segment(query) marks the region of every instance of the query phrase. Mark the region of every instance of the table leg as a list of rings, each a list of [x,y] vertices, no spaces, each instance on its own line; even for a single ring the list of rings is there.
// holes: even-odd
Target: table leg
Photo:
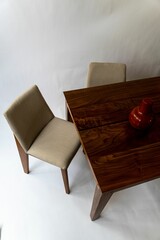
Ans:
[[[67,104],[66,105],[65,110],[66,120],[72,122],[73,122],[72,118],[68,109]]]
[[[102,191],[101,191],[99,186],[97,185],[95,190],[92,206],[91,212],[90,217],[91,215],[91,220],[93,221],[99,218],[102,211],[106,205],[112,195],[112,192],[106,192],[102,193]]]

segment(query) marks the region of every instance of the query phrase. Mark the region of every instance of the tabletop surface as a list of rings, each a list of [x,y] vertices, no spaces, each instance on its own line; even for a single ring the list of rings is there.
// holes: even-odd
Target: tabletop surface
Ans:
[[[129,81],[125,83],[121,83],[113,84],[97,87],[88,88],[69,91],[64,92],[68,109],[79,134],[83,147],[97,183],[103,192],[117,190],[156,178],[160,176],[160,77],[157,77],[140,80]],[[140,103],[142,99],[148,97],[153,99],[153,110],[155,117],[152,125],[148,130],[144,131],[134,129],[130,124],[128,120],[128,116],[132,109]]]

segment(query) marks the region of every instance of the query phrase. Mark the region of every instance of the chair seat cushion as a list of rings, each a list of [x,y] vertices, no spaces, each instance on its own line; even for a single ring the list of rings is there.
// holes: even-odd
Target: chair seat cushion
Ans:
[[[28,154],[61,168],[62,169],[66,169],[69,165],[71,161],[78,149],[80,145],[79,137],[76,131],[74,124],[65,120],[55,117],[45,126],[45,127],[38,136],[31,146],[27,152]]]

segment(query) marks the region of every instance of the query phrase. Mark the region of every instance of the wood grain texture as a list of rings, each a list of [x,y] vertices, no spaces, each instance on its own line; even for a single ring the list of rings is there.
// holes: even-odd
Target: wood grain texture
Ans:
[[[160,173],[160,161],[158,161],[160,154],[158,150],[160,146],[160,77],[131,81],[130,82],[114,84],[65,92],[66,101],[73,120],[76,125],[78,131],[85,151],[92,169],[97,182],[101,188],[102,192],[120,188],[148,180],[151,178],[159,177]],[[132,109],[139,104],[144,97],[151,97],[153,101],[153,110],[155,114],[155,118],[152,127],[146,131],[139,131],[130,126],[128,119],[129,114]]]
[[[99,187],[102,194],[108,192],[115,191],[154,179],[160,177],[160,77],[146,79],[130,81],[131,82],[113,84],[102,86],[64,92],[68,109],[79,134],[81,141],[92,171],[94,175],[96,182]],[[152,126],[148,129],[144,131],[134,129],[130,124],[128,118],[132,109],[140,103],[143,98],[151,98],[153,101],[154,120]]]

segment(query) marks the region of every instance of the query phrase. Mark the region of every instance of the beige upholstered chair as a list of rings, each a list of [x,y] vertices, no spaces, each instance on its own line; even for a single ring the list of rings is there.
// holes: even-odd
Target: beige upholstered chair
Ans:
[[[124,82],[126,81],[126,65],[121,63],[111,63],[95,62],[91,62],[89,65],[88,73],[87,78],[87,82],[86,87],[90,87],[104,85],[113,83]]]
[[[66,193],[70,192],[68,181],[68,176],[67,169],[71,161],[78,149],[80,145],[79,138],[73,123],[64,120],[56,117],[54,115],[48,106],[41,93],[36,85],[35,85],[15,100],[13,103],[4,114],[12,130],[14,135],[24,171],[25,173],[29,173],[29,167],[28,154],[33,156],[56,166],[61,169],[63,179]]]

